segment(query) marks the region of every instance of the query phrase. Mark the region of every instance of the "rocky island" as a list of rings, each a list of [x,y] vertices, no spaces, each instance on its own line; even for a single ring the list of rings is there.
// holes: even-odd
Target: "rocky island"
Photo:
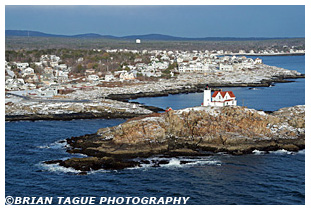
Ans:
[[[179,110],[174,110],[164,113],[155,113],[130,119],[123,123],[117,126],[98,129],[97,133],[76,137],[65,139],[70,146],[67,152],[72,153],[81,153],[89,156],[82,158],[72,158],[65,160],[54,160],[44,162],[47,164],[58,164],[65,167],[71,167],[84,173],[90,170],[105,169],[122,169],[132,167],[138,167],[147,161],[145,158],[161,156],[173,157],[182,156],[198,156],[211,155],[221,152],[237,155],[247,154],[251,153],[255,150],[266,151],[272,151],[282,149],[290,151],[297,151],[305,148],[305,106],[301,105],[292,107],[284,108],[271,113],[267,113],[239,106],[213,107],[196,107]],[[155,161],[155,166],[161,163]]]

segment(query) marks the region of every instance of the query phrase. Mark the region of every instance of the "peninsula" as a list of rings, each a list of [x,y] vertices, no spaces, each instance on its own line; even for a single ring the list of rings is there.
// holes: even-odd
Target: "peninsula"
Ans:
[[[6,62],[6,95],[5,104],[7,121],[24,120],[63,120],[93,118],[129,118],[164,110],[154,107],[147,107],[140,104],[129,104],[127,100],[142,97],[166,96],[172,94],[195,92],[203,92],[207,83],[214,91],[221,87],[255,87],[262,86],[267,87],[279,82],[293,82],[288,79],[303,78],[304,75],[294,70],[289,70],[264,64],[260,58],[253,59],[244,57],[228,56],[218,57],[221,52],[196,51],[192,52],[153,51],[142,51],[106,50],[106,52],[94,51],[95,57],[91,57],[92,60],[104,55],[105,59],[108,54],[111,60],[117,59],[121,56],[130,56],[134,64],[123,63],[122,70],[106,71],[96,64],[99,70],[91,69],[86,69],[83,75],[73,68],[81,68],[84,58],[79,58],[76,62],[77,67],[72,68],[66,64],[59,64],[61,58],[55,55],[42,55],[39,62],[35,62],[31,64],[36,70],[30,67],[28,63]],[[103,65],[100,60],[101,66],[113,65],[109,63]]]

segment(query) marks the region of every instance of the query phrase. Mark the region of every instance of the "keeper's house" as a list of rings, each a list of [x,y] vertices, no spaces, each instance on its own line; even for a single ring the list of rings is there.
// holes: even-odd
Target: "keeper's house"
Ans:
[[[235,96],[232,91],[215,91],[212,96],[211,93],[211,89],[207,86],[204,91],[204,97],[202,105],[205,106],[221,106],[219,107],[226,106],[235,106],[237,105],[237,101]]]

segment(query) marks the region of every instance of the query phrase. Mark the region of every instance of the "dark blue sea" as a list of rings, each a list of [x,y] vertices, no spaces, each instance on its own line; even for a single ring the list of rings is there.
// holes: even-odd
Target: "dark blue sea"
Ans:
[[[80,155],[73,155],[66,153],[66,144],[61,141],[66,138],[96,132],[98,128],[117,125],[125,121],[124,119],[96,119],[92,120],[52,121],[35,121],[5,122],[5,196],[52,197],[74,197],[83,196],[106,197],[112,196],[147,197],[190,197],[188,204],[278,204],[305,204],[305,155],[304,150],[296,153],[291,153],[284,150],[263,154],[259,150],[250,155],[234,156],[223,154],[205,157],[193,157],[191,164],[180,164],[180,160],[187,160],[192,157],[169,158],[169,164],[154,168],[147,165],[141,168],[128,169],[117,171],[94,171],[85,176],[77,175],[77,171],[61,167],[57,165],[46,165],[42,161],[60,159],[65,159],[69,157],[84,157]],[[305,79],[298,79],[293,83],[276,84],[272,87],[253,90],[246,88],[230,88],[236,95],[240,105],[243,98],[245,105],[251,108],[266,110],[276,110],[283,107],[304,104]],[[200,105],[202,98],[202,93],[194,93],[155,98],[142,98],[137,101],[151,105],[163,107],[171,106],[175,109]],[[279,56],[275,57],[262,57],[264,63],[295,70],[304,73],[304,56]]]

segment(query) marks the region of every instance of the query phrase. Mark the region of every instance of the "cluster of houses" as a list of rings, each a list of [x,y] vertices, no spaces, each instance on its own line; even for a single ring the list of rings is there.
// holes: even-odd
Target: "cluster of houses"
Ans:
[[[234,56],[219,56],[219,58],[216,54],[202,53],[182,53],[177,59],[178,69],[179,73],[189,73],[196,72],[205,73],[219,71],[231,71],[245,69],[250,69],[255,68],[257,64],[262,64],[262,59],[258,58],[254,60],[251,58],[247,58],[244,56],[240,57]]]
[[[9,63],[5,61],[6,79],[5,86],[6,90],[17,90],[32,89],[36,88],[36,84],[41,83],[42,86],[49,86],[56,83],[64,83],[68,82],[68,75],[72,68],[68,68],[66,64],[60,64],[61,60],[59,56],[53,55],[42,55],[39,62],[33,62],[31,68],[29,63],[23,63],[15,62]],[[18,70],[18,75],[11,70],[14,65]],[[34,68],[42,69],[42,73],[35,72]]]
[[[89,69],[85,70],[84,75],[79,77],[72,74],[72,68],[63,63],[60,57],[55,55],[42,55],[39,62],[28,63],[14,62],[5,62],[5,89],[8,91],[34,90],[32,91],[26,91],[30,94],[39,96],[50,97],[54,96],[60,92],[64,93],[72,91],[75,89],[90,88],[106,82],[112,82],[135,81],[138,76],[151,77],[160,77],[164,74],[168,74],[172,77],[177,74],[192,73],[202,73],[227,71],[231,71],[254,68],[258,65],[262,64],[262,60],[258,58],[254,59],[243,56],[227,56],[234,53],[227,51],[207,51],[177,51],[155,50],[142,50],[112,49],[104,51],[108,53],[131,53],[135,54],[135,60],[131,64],[123,65],[121,70],[98,72],[94,69]],[[252,50],[248,52],[248,54],[273,53],[269,51],[257,52]],[[140,55],[149,55],[149,60],[146,64]],[[243,49],[239,51],[239,55],[247,54]],[[82,57],[77,59],[77,63],[83,62],[84,58]],[[289,52],[304,53],[304,51],[298,51],[293,49]],[[102,53],[100,49],[93,50]],[[18,71],[12,69],[18,69]]]
[[[82,79],[70,74],[72,68],[61,62],[61,58],[55,55],[42,55],[39,62],[28,63],[10,62],[12,63],[5,62],[6,78],[5,89],[9,91],[32,90],[36,89],[36,92],[30,91],[29,94],[40,96],[54,96],[60,91],[65,92],[75,88],[90,88],[95,86],[104,82],[125,81],[131,81],[136,79],[138,75],[146,77],[162,77],[163,71],[167,70],[169,66],[175,63],[175,68],[170,69],[170,76],[174,76],[174,73],[202,73],[215,70],[228,71],[245,67],[249,68],[258,63],[262,63],[261,59],[252,60],[244,57],[228,56],[218,57],[216,52],[203,51],[205,52],[197,51],[188,52],[186,51],[168,51],[156,50],[139,52],[133,49],[132,53],[136,53],[150,54],[149,63],[145,63],[137,56],[132,65],[124,65],[120,71],[106,72],[103,76],[102,72],[98,72],[94,69],[89,69],[85,70],[85,75]],[[17,76],[12,69],[14,65],[18,70]],[[78,58],[77,63],[82,62],[84,58]],[[40,73],[34,70],[34,68],[40,69]],[[121,52],[127,52],[129,51],[120,49]],[[112,52],[118,52],[118,50],[109,50]]]
[[[202,73],[220,71],[231,71],[245,69],[251,69],[262,63],[261,59],[257,58],[254,60],[250,58],[246,58],[245,55],[260,55],[275,54],[298,53],[304,53],[306,50],[297,50],[294,45],[289,49],[284,45],[284,51],[278,51],[277,49],[263,50],[257,51],[251,50],[247,52],[244,50],[240,50],[236,52],[220,50],[207,51],[209,50],[201,51],[192,50],[191,52],[187,51],[177,51],[155,50],[144,50],[140,51],[136,50],[120,49],[105,50],[109,53],[120,53],[124,52],[136,54],[146,54],[150,55],[150,62],[147,64],[142,62],[142,59],[138,58],[135,59],[134,64],[123,66],[123,69],[128,71],[129,74],[133,74],[135,78],[138,74],[147,77],[161,77],[163,74],[163,70],[166,70],[170,64],[176,63],[178,67],[175,69],[171,69],[171,77],[176,73]],[[110,74],[107,79],[113,80]],[[114,79],[118,79],[116,76]]]
[[[227,71],[240,70],[244,68],[250,69],[256,67],[257,64],[262,64],[262,59],[258,58],[254,60],[251,58],[247,58],[244,56],[227,56],[222,54],[227,53],[231,53],[227,51],[190,51],[192,52],[184,51],[168,51],[154,50],[152,51],[147,51],[147,53],[151,54],[150,59],[150,63],[146,64],[139,59],[135,59],[135,64],[123,66],[124,69],[127,69],[136,76],[138,74],[149,77],[161,77],[163,70],[165,70],[172,64],[176,63],[177,68],[171,69],[171,75],[174,75],[174,73],[205,73],[219,71]]]
[[[55,55],[42,55],[39,62],[26,63],[16,62],[10,62],[5,61],[5,90],[24,95],[43,97],[52,97],[61,93],[66,93],[71,92],[77,89],[91,89],[103,82],[131,80],[135,80],[138,72],[130,72],[126,70],[114,71],[113,73],[109,72],[104,75],[94,69],[86,69],[83,76],[79,77],[71,73],[72,68],[63,63],[62,62],[61,58]],[[77,60],[78,63],[83,61],[83,57]]]

